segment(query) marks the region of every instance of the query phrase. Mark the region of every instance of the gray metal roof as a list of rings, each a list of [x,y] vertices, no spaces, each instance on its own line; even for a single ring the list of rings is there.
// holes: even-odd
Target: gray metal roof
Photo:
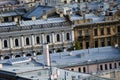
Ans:
[[[80,65],[93,64],[104,62],[112,61],[116,60],[120,60],[120,50],[113,47],[101,47],[99,48],[94,48],[90,49],[80,50],[69,52],[64,52],[55,54],[51,54],[51,64],[54,66],[64,67],[71,66],[76,66]],[[38,56],[37,58],[39,62],[43,63],[44,65],[43,61],[44,62],[43,56]]]
[[[24,17],[30,19],[34,16],[38,19],[39,18],[44,14],[43,11],[46,11],[47,14],[48,12],[54,9],[54,7],[44,6],[40,6],[40,5],[31,11],[25,14]]]

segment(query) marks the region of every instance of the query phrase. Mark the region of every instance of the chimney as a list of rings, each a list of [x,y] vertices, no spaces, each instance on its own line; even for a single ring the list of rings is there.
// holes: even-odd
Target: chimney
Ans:
[[[32,20],[35,21],[36,20],[36,16],[32,16]]]
[[[84,12],[83,14],[83,21],[85,22],[86,19],[85,14]]]
[[[14,19],[14,22],[18,23],[16,22],[18,22],[18,18],[16,16]]]
[[[1,65],[0,63],[0,69],[4,68],[3,67],[2,63]]]
[[[44,44],[43,46],[43,50],[44,60],[46,66],[50,66],[50,59],[49,48],[48,44]]]
[[[43,16],[42,17],[43,19],[47,19],[47,15],[46,10],[43,10]]]
[[[60,16],[61,18],[65,16],[64,15],[63,12],[60,12]]]

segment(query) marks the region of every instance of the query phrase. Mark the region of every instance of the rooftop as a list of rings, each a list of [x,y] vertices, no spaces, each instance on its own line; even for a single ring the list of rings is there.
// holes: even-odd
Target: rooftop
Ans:
[[[94,48],[82,50],[73,51],[69,52],[63,52],[55,54],[51,54],[51,62],[52,66],[64,67],[71,66],[83,65],[88,64],[94,64],[103,62],[107,62],[115,60],[120,60],[120,49],[112,47],[100,47],[98,48]],[[43,56],[41,55],[42,56],[37,56],[37,61],[43,63],[44,65],[43,60]]]

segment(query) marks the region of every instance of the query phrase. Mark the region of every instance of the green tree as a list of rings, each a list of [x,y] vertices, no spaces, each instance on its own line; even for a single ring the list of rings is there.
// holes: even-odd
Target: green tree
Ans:
[[[76,50],[80,50],[81,48],[80,43],[81,42],[77,41],[75,43],[75,48]]]

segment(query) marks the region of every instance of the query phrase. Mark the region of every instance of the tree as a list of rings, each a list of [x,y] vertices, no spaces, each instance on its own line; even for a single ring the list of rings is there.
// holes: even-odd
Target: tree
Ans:
[[[81,48],[80,43],[81,42],[77,41],[75,43],[75,48],[76,50],[80,50]]]

